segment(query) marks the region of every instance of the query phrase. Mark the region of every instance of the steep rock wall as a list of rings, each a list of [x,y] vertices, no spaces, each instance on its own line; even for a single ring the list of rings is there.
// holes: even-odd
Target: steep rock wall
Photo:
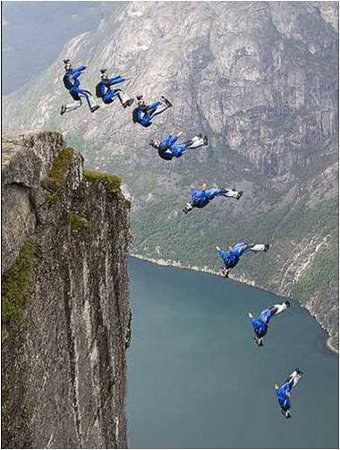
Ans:
[[[123,448],[127,446],[125,413],[124,408],[126,388],[126,348],[129,344],[130,332],[130,315],[126,264],[127,248],[129,240],[128,203],[119,190],[119,178],[83,172],[83,158],[78,152],[66,148],[62,136],[58,133],[47,132],[4,139],[3,182],[3,233],[4,261],[2,313],[2,446],[8,448]]]

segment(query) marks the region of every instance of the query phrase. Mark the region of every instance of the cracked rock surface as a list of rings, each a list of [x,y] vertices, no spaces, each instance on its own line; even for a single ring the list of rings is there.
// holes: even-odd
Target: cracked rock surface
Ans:
[[[125,407],[126,385],[126,350],[130,315],[126,261],[129,238],[128,205],[122,194],[109,191],[107,184],[101,181],[87,181],[83,176],[83,157],[76,151],[68,149],[58,189],[51,190],[42,186],[65,147],[62,135],[53,131],[4,137],[3,148],[3,298],[9,299],[3,314],[2,353],[2,448],[122,448],[127,447]],[[20,268],[19,281],[15,278],[17,264]],[[27,271],[27,276],[22,282],[23,268]],[[21,304],[13,305],[20,297],[24,300]],[[23,254],[28,247],[34,251]]]

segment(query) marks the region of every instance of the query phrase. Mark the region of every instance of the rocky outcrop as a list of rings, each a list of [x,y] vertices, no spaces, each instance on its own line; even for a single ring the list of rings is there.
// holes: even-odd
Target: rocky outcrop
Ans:
[[[2,190],[3,194],[3,248],[2,347],[2,448],[123,448],[127,446],[125,409],[126,377],[126,350],[130,337],[130,316],[126,262],[129,231],[127,212],[129,205],[120,190],[118,177],[83,170],[83,158],[78,152],[66,147],[61,133],[43,132],[3,138]]]

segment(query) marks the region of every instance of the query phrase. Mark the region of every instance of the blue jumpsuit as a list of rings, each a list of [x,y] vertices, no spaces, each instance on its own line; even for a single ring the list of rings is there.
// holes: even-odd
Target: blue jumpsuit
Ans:
[[[87,102],[90,109],[91,109],[91,105],[89,97],[90,92],[80,89],[80,82],[79,78],[82,73],[86,68],[86,66],[80,66],[74,69],[67,69],[63,78],[64,85],[74,100],[79,101],[80,99],[80,95],[84,96]]]
[[[258,338],[263,338],[266,334],[268,329],[268,325],[270,320],[274,314],[274,311],[270,310],[271,309],[267,309],[263,311],[259,315],[258,319],[252,319],[251,322],[252,325],[255,333]]]
[[[187,146],[184,144],[179,144],[175,145],[175,141],[176,142],[178,138],[174,133],[173,135],[169,135],[160,142],[159,147],[159,156],[160,156],[164,159],[170,160],[174,157],[180,158],[182,155],[185,151]]]
[[[111,86],[118,84],[125,81],[125,79],[119,75],[113,77],[104,79],[97,84],[96,89],[96,93],[98,97],[102,98],[102,99],[105,104],[109,104],[113,102],[115,98],[117,98],[119,90],[117,89],[111,89]]]
[[[179,158],[189,149],[196,149],[208,144],[207,143],[207,138],[200,135],[196,136],[188,141],[181,143],[177,143],[178,137],[175,133],[167,136],[157,145],[151,143],[154,147],[158,149],[158,153],[161,158],[167,160],[171,160],[174,158]]]
[[[236,266],[239,261],[240,256],[246,252],[249,248],[249,247],[247,243],[240,242],[242,243],[237,243],[231,250],[227,251],[220,250],[216,253],[222,258],[225,268],[230,269]]]
[[[149,105],[143,106],[139,106],[132,111],[133,120],[135,123],[139,123],[140,124],[144,127],[149,127],[152,123],[152,121],[156,115],[160,114],[169,108],[166,107],[162,110],[157,112],[157,110],[162,103],[159,101],[155,101],[157,102],[154,102]]]
[[[276,390],[276,394],[278,399],[278,401],[283,411],[287,411],[291,408],[291,404],[289,394],[291,392],[293,385],[293,380],[291,381],[286,381],[280,388]]]
[[[221,188],[210,188],[212,189],[205,190],[191,189],[192,203],[192,207],[202,208],[205,206],[213,199],[217,196],[225,196],[226,190]]]

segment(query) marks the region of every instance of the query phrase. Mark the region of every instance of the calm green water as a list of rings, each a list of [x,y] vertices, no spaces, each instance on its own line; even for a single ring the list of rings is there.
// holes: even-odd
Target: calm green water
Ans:
[[[128,427],[130,448],[338,448],[338,357],[325,348],[325,333],[308,313],[293,302],[290,310],[273,319],[264,347],[259,349],[254,344],[246,311],[256,313],[277,302],[278,298],[266,292],[215,276],[185,270],[162,267],[132,259],[130,263],[131,299],[134,317],[132,343],[128,357]],[[304,370],[304,376],[292,395],[293,417],[287,421],[280,413],[274,390],[274,384],[282,382],[296,366]]]

